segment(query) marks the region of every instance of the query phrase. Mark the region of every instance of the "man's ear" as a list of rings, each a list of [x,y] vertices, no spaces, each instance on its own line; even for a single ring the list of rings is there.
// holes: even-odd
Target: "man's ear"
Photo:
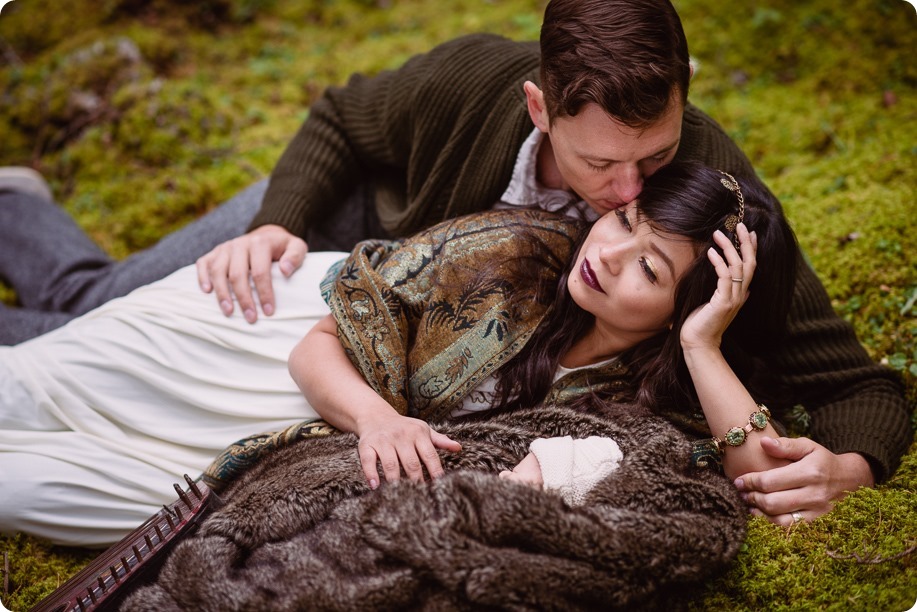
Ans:
[[[527,107],[530,117],[537,128],[544,133],[549,133],[550,124],[542,90],[531,81],[524,82],[524,90],[526,95]]]

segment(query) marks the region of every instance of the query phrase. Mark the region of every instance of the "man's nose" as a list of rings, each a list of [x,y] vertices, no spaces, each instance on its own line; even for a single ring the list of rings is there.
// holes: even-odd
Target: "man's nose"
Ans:
[[[629,203],[635,200],[639,195],[642,190],[643,184],[643,178],[637,164],[632,165],[622,165],[616,174],[613,178],[611,186],[617,197],[622,203]]]

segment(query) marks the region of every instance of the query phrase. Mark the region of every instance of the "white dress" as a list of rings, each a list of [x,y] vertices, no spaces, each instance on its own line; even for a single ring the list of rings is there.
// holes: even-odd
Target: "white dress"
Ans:
[[[105,305],[52,332],[13,347],[0,347],[0,532],[23,531],[69,545],[106,545],[116,541],[176,497],[171,483],[183,483],[183,474],[197,477],[217,453],[236,440],[257,433],[277,430],[317,416],[288,374],[287,359],[293,347],[329,310],[319,294],[319,284],[330,265],[347,255],[341,252],[309,253],[302,268],[286,280],[274,266],[273,277],[277,307],[274,317],[261,316],[253,326],[236,313],[228,319],[218,309],[214,296],[200,292],[194,266],[185,267],[166,278]]]

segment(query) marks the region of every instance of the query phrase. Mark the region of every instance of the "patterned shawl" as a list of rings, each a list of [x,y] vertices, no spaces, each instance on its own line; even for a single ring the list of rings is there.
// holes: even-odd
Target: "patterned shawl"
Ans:
[[[434,421],[448,416],[467,394],[520,351],[546,314],[545,304],[512,302],[509,298],[521,289],[508,271],[511,260],[532,255],[533,251],[546,252],[560,265],[541,267],[541,281],[555,285],[585,226],[582,222],[540,211],[496,211],[447,221],[405,241],[366,241],[359,244],[351,256],[330,270],[321,289],[338,323],[338,333],[348,355],[370,385],[401,414]],[[546,401],[558,404],[602,385],[628,392],[630,379],[625,366],[616,363],[602,367],[575,371],[556,382]]]

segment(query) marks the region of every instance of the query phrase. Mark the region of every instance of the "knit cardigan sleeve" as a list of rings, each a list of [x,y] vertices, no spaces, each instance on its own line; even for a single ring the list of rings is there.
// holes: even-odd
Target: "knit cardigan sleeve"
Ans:
[[[877,482],[886,480],[896,468],[911,442],[912,434],[910,415],[898,377],[893,371],[872,361],[855,336],[852,327],[835,313],[825,290],[812,269],[800,257],[796,288],[788,323],[788,335],[783,349],[775,358],[783,380],[790,388],[792,398],[807,409],[811,417],[810,434],[815,440],[836,453],[859,452],[868,458]]]
[[[402,67],[373,76],[353,75],[344,87],[330,87],[312,107],[309,116],[286,149],[272,173],[264,203],[249,229],[266,224],[280,224],[296,235],[305,236],[308,228],[331,212],[360,183],[371,182],[375,190],[377,211],[382,224],[394,236],[404,237],[439,221],[492,207],[508,183],[520,144],[533,127],[525,109],[522,81],[536,76],[538,63],[537,45],[513,42],[493,35],[477,34],[450,41],[407,61]]]

